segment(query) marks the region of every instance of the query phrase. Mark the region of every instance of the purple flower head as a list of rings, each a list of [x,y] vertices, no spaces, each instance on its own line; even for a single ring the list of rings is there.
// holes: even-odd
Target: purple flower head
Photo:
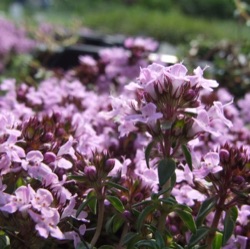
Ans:
[[[185,204],[189,206],[192,206],[196,203],[193,201],[198,200],[196,201],[201,201],[205,200],[205,196],[203,195],[199,192],[191,187],[192,186],[186,185],[184,185],[179,188],[177,188],[175,187],[172,192],[172,193],[175,197],[178,203]]]
[[[50,174],[52,173],[52,172],[51,168],[42,162],[44,158],[42,153],[40,151],[34,150],[36,151],[31,151],[27,153],[26,158],[26,160],[23,160],[22,163],[22,167],[25,169],[27,169],[30,176],[41,180],[45,178]]]
[[[97,66],[97,62],[90,56],[79,56],[79,60],[81,64],[86,65],[93,67],[96,67]]]
[[[214,88],[218,87],[219,83],[214,80],[205,79],[203,78],[203,74],[204,70],[208,67],[205,67],[203,70],[199,67],[197,67],[194,71],[195,76],[188,76],[189,79],[192,85],[196,84],[209,91],[213,91],[213,87]]]
[[[22,212],[23,212],[30,208],[31,206],[30,202],[31,200],[31,193],[29,188],[25,186],[22,186],[15,190],[15,195],[9,197],[8,203],[1,207],[0,210],[9,213],[13,213],[17,211],[18,210]]]
[[[40,211],[43,215],[50,216],[48,215],[53,215],[53,213],[51,210],[50,206],[52,203],[54,198],[53,197],[51,193],[51,192],[46,189],[41,189],[43,188],[38,189],[36,192],[29,186],[32,193],[32,199],[31,201],[32,207],[38,211]]]
[[[49,235],[60,240],[64,239],[64,236],[62,232],[57,225],[58,224],[60,220],[60,216],[57,210],[53,208],[51,208],[51,212],[49,216],[48,216],[45,214],[38,214],[31,210],[29,210],[29,214],[35,223],[36,223],[35,228],[38,232],[41,237],[48,238]]]
[[[142,114],[129,115],[124,119],[135,123],[140,122],[146,124],[151,128],[154,130],[154,127],[158,119],[162,118],[163,116],[163,114],[158,112],[156,112],[156,108],[155,104],[151,103],[148,103],[145,105],[140,109],[141,113]]]
[[[211,173],[214,174],[222,170],[222,167],[218,164],[220,164],[220,158],[218,153],[216,152],[208,152],[204,157],[203,161],[199,164],[201,165],[196,165],[196,167],[193,172],[196,177],[201,178],[201,179],[206,177],[207,175]]]
[[[21,162],[22,158],[26,157],[25,156],[25,152],[24,149],[17,145],[16,144],[18,140],[16,135],[10,134],[6,142],[0,144],[0,153],[6,153],[11,161],[16,162]]]
[[[156,50],[158,46],[158,42],[157,42],[150,38],[136,37],[137,38],[130,37],[126,39],[124,43],[125,47],[130,49],[135,48],[140,49],[144,51],[152,51],[152,52]]]

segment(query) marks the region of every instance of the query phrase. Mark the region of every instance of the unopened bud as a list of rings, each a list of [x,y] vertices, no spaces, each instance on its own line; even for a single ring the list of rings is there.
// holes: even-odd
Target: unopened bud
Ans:
[[[134,197],[135,202],[139,202],[143,200],[143,194],[139,192],[140,193],[137,193]]]
[[[25,132],[25,134],[26,138],[31,139],[34,137],[35,133],[35,129],[32,127],[28,127]]]
[[[120,199],[124,206],[125,205],[128,203],[128,198],[125,196],[121,196],[121,198]]]
[[[245,180],[244,177],[240,176],[237,176],[233,177],[233,182],[239,185],[243,184],[244,182],[245,184]]]
[[[123,216],[128,220],[132,220],[132,215],[130,211],[126,210],[123,212]]]
[[[48,164],[52,163],[56,161],[56,155],[52,152],[46,152],[44,155],[44,162]]]
[[[86,176],[88,179],[88,180],[93,181],[93,182],[97,180],[97,172],[95,166],[87,166],[84,168],[84,172]]]
[[[221,163],[224,164],[228,164],[230,159],[230,155],[228,150],[224,149],[221,149],[219,153]]]
[[[192,101],[196,96],[196,94],[194,90],[192,89],[188,89],[184,95],[183,98],[185,101]]]
[[[45,142],[49,142],[53,140],[54,136],[53,133],[49,132],[47,132],[44,136],[44,140]]]
[[[114,168],[115,164],[115,160],[113,159],[109,159],[105,162],[104,167],[104,171],[108,173]]]

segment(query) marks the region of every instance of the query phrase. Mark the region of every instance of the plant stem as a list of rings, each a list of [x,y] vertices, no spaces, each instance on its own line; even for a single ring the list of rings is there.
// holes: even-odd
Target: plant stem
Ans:
[[[224,202],[225,199],[223,198],[221,198],[219,204],[217,206],[213,220],[211,227],[211,229],[210,233],[209,233],[206,241],[207,249],[212,249],[213,247],[213,242],[216,232],[220,219],[221,215],[222,215]]]
[[[102,197],[98,199],[98,217],[97,222],[96,231],[91,241],[91,243],[90,243],[92,248],[94,247],[101,233],[103,223],[104,215],[104,198]]]
[[[163,232],[165,230],[166,218],[167,214],[168,214],[164,209],[164,204],[162,204],[162,212],[158,225],[158,230]],[[171,192],[170,193],[171,182],[171,178],[162,186],[162,190],[170,189],[168,190],[170,191],[166,191],[163,195],[164,199],[165,198],[169,197]]]
[[[128,224],[129,223],[125,223],[123,227],[122,233],[121,236],[117,249],[122,249],[123,248],[122,245],[124,237],[128,232],[129,227]]]

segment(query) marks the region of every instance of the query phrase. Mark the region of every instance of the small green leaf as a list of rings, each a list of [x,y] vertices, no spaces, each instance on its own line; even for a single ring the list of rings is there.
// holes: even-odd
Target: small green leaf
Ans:
[[[75,180],[79,182],[86,182],[86,177],[85,176],[73,175],[69,175],[68,178],[69,179]]]
[[[146,163],[148,170],[150,168],[149,165],[149,160],[151,151],[154,146],[156,142],[154,141],[153,141],[149,143],[145,150],[145,157]]]
[[[232,208],[226,211],[226,214],[224,222],[223,242],[223,246],[224,246],[232,235],[234,230],[235,224],[238,214],[237,208],[236,207],[232,207]]]
[[[83,202],[81,204],[78,208],[76,213],[76,217],[78,217],[78,216],[81,212],[89,203],[95,199],[96,199],[96,196],[91,196],[90,198]]]
[[[131,232],[127,233],[124,237],[123,242],[123,246],[126,245],[132,245],[130,244],[134,245],[134,244],[139,237],[139,236],[138,234],[133,232]],[[129,248],[128,246],[127,248]]]
[[[165,246],[165,242],[163,237],[161,233],[157,230],[154,232],[154,235],[156,242],[160,249],[164,248]]]
[[[171,177],[174,173],[176,168],[176,164],[174,160],[171,158],[167,158],[162,160],[161,160],[158,165],[158,172],[159,182],[160,186],[163,186]]]
[[[192,233],[196,233],[197,228],[192,215],[191,213],[183,210],[178,210],[178,209],[174,211],[182,220],[184,223]]]
[[[115,247],[110,245],[104,245],[98,248],[99,249],[115,249]]]
[[[117,215],[115,215],[113,219],[113,220],[112,224],[113,222],[112,229],[113,233],[115,233],[121,228],[125,221],[124,220],[121,216]]]
[[[175,209],[177,209],[185,211],[191,213],[193,210],[188,206],[181,204],[177,204],[175,207]]]
[[[153,205],[149,205],[151,206],[148,206],[144,209],[143,210],[139,215],[136,226],[137,227],[137,231],[140,231],[143,225],[144,221],[148,215],[154,211],[155,210],[155,206]]]
[[[176,184],[176,174],[175,171],[171,177],[171,189],[173,189]]]
[[[177,204],[176,200],[172,197],[168,197],[166,198],[162,198],[159,200],[166,204],[173,206]]]
[[[24,185],[25,183],[23,177],[19,177],[16,182],[16,188],[17,188]]]
[[[1,235],[0,238],[0,247],[1,249],[5,249],[10,248],[10,240],[8,236],[6,235]]]
[[[143,205],[151,203],[151,200],[146,200],[135,204],[132,206],[133,208]]]
[[[213,244],[212,248],[215,249],[221,249],[222,245],[223,234],[219,232],[216,232],[213,242]]]
[[[125,209],[123,205],[123,204],[120,199],[114,196],[106,196],[106,198],[111,204],[118,212],[122,213]]]
[[[181,147],[182,147],[182,150],[184,154],[186,161],[191,171],[193,170],[192,163],[192,159],[191,154],[188,148],[184,143]]]
[[[197,227],[200,227],[202,224],[204,219],[208,214],[209,213],[214,209],[217,199],[216,197],[213,197],[206,199],[202,204],[199,210],[198,214],[196,218],[196,223]]]
[[[145,247],[147,248],[160,249],[162,248],[159,248],[155,241],[151,240],[142,240],[138,242],[134,245],[137,246],[139,249],[140,247],[145,248]]]
[[[126,192],[130,191],[128,189],[118,184],[111,181],[107,181],[109,182],[106,182],[106,185],[110,187],[113,187],[122,191]]]
[[[93,214],[96,214],[97,212],[97,200],[96,193],[94,191],[90,191],[92,192],[89,192],[86,199],[87,199],[88,203],[89,204],[87,204]]]
[[[77,246],[76,249],[90,249],[91,247],[91,245],[90,245],[85,242],[81,241]]]
[[[201,228],[197,229],[196,233],[193,234],[190,239],[189,242],[188,246],[191,247],[197,245],[200,240],[201,240],[208,234],[209,230],[207,227],[199,227]]]

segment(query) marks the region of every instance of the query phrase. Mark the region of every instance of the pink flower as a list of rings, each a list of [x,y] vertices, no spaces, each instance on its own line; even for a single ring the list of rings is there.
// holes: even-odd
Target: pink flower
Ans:
[[[35,223],[36,223],[35,228],[38,232],[41,237],[48,238],[49,235],[60,240],[64,239],[65,238],[63,234],[57,225],[58,224],[60,220],[60,216],[57,210],[53,208],[51,208],[51,212],[49,216],[48,216],[45,214],[38,214],[31,210],[28,212],[31,217]]]
[[[141,122],[147,124],[151,127],[154,127],[157,120],[163,117],[163,114],[158,112],[156,112],[156,108],[157,108],[155,104],[152,103],[148,103],[145,105],[140,109],[141,113],[141,114],[128,115],[125,119],[129,121],[133,121],[134,123]]]
[[[213,89],[211,89],[219,86],[218,82],[214,80],[204,79],[203,77],[203,73],[206,68],[206,66],[203,70],[199,67],[197,67],[194,71],[195,76],[188,76],[188,78],[190,81],[192,85],[198,84],[198,86],[200,86],[209,91],[213,91]]]
[[[199,177],[200,178],[204,178],[209,174],[211,173],[214,174],[222,170],[223,168],[219,165],[220,161],[220,158],[218,153],[216,152],[209,152],[204,156],[204,160],[199,164],[201,165],[196,165],[196,167],[193,172],[195,176]]]
[[[27,209],[31,207],[30,200],[31,202],[31,193],[29,188],[25,186],[22,186],[17,189],[16,188],[15,195],[13,196],[9,196],[8,201],[8,203],[1,207],[0,210],[9,213],[13,213],[17,211],[18,210],[22,212],[27,210]]]

